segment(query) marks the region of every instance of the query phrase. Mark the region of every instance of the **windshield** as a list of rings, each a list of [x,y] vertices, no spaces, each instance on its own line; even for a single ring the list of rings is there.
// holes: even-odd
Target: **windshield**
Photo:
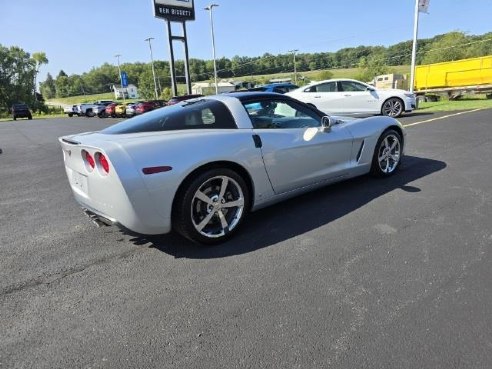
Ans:
[[[237,126],[232,115],[226,106],[221,101],[202,99],[189,101],[179,104],[158,109],[153,111],[119,123],[100,131],[105,134],[119,134],[147,132],[194,129],[235,129]]]

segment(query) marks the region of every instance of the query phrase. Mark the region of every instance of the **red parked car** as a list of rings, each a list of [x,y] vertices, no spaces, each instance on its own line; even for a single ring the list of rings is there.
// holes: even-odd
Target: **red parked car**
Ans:
[[[112,103],[108,105],[107,105],[105,110],[106,116],[109,116],[114,118],[116,115],[115,108],[118,103]]]
[[[155,103],[150,101],[146,101],[138,104],[137,105],[135,109],[135,113],[138,115],[141,114],[154,110],[156,107]]]

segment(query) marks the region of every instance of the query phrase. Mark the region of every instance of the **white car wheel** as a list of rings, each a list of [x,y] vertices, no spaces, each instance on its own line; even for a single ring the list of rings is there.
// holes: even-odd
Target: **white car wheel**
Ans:
[[[395,117],[395,118],[400,116],[403,112],[404,108],[403,102],[401,99],[397,98],[390,98],[384,102],[382,108],[381,113],[386,116]]]

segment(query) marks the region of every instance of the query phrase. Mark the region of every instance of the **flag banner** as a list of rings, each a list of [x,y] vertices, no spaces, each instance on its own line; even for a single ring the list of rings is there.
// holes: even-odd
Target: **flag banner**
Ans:
[[[122,87],[126,88],[127,86],[128,88],[128,76],[126,72],[122,71],[121,74],[121,81]]]
[[[419,4],[418,3],[419,11],[419,12],[428,13],[428,8],[430,1],[431,0],[418,0]]]

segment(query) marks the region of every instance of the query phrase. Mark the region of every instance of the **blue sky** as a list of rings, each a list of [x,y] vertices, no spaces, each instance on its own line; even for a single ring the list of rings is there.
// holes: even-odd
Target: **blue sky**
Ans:
[[[283,0],[213,0],[221,6],[214,8],[214,20],[217,57],[250,56],[260,56],[267,52],[274,54],[283,53],[296,48],[301,52],[317,52],[336,51],[342,48],[363,45],[389,45],[412,38],[414,0],[317,0],[305,1]],[[40,79],[44,81],[47,71],[56,76],[61,68],[68,74],[85,72],[106,62],[116,63],[115,54],[121,54],[120,63],[150,60],[148,45],[143,39],[153,36],[154,59],[169,60],[165,22],[153,16],[153,0],[0,0],[0,43],[4,46],[19,46],[28,52],[45,51],[50,62],[40,70]],[[481,34],[492,31],[492,0],[430,0],[429,14],[421,14],[419,36],[425,38],[455,30],[459,30],[472,34]],[[196,21],[187,23],[190,58],[211,59],[211,42],[208,12],[202,9],[211,2],[207,0],[195,0]],[[176,58],[183,58],[182,47],[176,42]]]

